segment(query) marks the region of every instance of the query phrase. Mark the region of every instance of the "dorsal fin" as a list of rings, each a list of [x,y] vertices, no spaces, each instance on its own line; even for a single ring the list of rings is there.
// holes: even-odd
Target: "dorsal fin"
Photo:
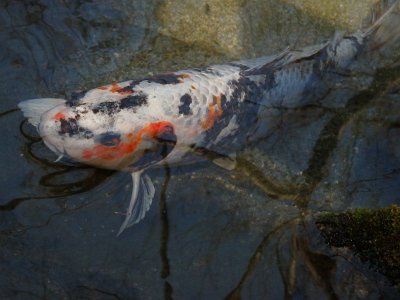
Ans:
[[[323,49],[329,45],[329,42],[325,42],[314,46],[307,47],[303,49],[299,50],[293,50],[291,51],[287,48],[277,55],[273,60],[266,63],[258,65],[250,69],[243,71],[243,76],[256,75],[264,75],[267,73],[273,72],[281,68],[290,63],[296,62],[305,59],[310,59],[319,54]]]
[[[265,64],[256,66],[253,68],[244,71],[243,74],[246,75],[244,76],[265,74],[267,71],[279,69],[280,68],[284,65],[289,62],[292,55],[292,54],[289,49],[289,48],[284,49],[280,54],[279,53],[275,59]]]

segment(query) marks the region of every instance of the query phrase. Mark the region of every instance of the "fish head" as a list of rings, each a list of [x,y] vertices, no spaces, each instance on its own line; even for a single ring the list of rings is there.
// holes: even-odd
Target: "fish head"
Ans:
[[[121,102],[119,98],[112,102],[109,97],[107,101],[87,102],[82,101],[77,104],[72,105],[65,101],[42,114],[38,126],[38,130],[46,145],[60,157],[101,168],[133,171],[138,171],[160,163],[174,148],[177,142],[174,125],[169,121],[157,118],[150,114],[145,114],[146,110],[139,112],[132,109],[121,109]]]

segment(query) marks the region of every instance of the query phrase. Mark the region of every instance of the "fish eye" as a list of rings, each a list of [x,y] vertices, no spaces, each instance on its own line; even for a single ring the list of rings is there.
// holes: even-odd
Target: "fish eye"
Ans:
[[[117,146],[121,141],[120,136],[120,134],[113,132],[105,132],[107,133],[103,133],[96,136],[95,141],[95,142],[103,145],[109,147]]]

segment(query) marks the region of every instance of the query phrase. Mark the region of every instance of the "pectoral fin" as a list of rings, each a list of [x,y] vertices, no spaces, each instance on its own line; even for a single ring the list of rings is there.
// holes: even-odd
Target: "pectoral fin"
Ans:
[[[211,161],[216,165],[220,167],[230,171],[236,168],[236,154],[225,155],[209,149],[202,147],[192,147],[192,150],[197,154],[202,156],[207,159]]]
[[[40,99],[36,99],[26,100],[18,104],[18,106],[22,111],[25,117],[28,118],[29,123],[30,123],[36,127],[39,125],[42,114],[58,105],[65,103],[65,99],[47,98],[42,98]]]
[[[127,210],[125,219],[119,230],[117,237],[127,228],[139,222],[143,218],[150,207],[155,193],[155,189],[153,183],[148,175],[141,176],[143,171],[140,171],[131,173],[133,186],[132,191],[130,202]]]
[[[233,154],[232,156],[229,156],[219,157],[212,160],[214,164],[215,164],[220,167],[230,171],[236,168],[236,158]]]

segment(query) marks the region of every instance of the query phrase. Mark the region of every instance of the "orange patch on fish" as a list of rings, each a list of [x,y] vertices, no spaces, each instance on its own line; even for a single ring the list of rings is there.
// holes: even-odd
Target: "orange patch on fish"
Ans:
[[[193,85],[191,85],[191,88],[194,90],[196,90],[196,87]]]
[[[184,74],[179,74],[178,77],[180,78],[177,80],[181,83],[185,82],[184,81],[183,79],[191,78],[190,77],[190,75],[189,74],[183,73]]]
[[[116,83],[112,83],[110,88],[105,86],[97,88],[101,90],[108,90],[113,93],[117,93],[121,95],[129,95],[134,93],[134,91],[132,90],[122,90],[125,88],[120,86]]]
[[[65,115],[60,112],[56,113],[53,117],[54,120],[58,120],[65,119]]]
[[[112,83],[111,85],[110,92],[114,93],[118,92],[121,88],[117,83]]]
[[[207,117],[201,122],[201,126],[202,128],[207,130],[213,127],[215,123],[216,120],[222,116],[223,112],[221,104],[221,97],[219,96],[214,96],[213,99],[213,103],[209,104]]]
[[[132,133],[126,134],[126,141],[114,146],[97,145],[90,149],[84,149],[82,152],[82,158],[86,160],[95,159],[99,158],[105,160],[113,160],[124,156],[133,153],[136,149],[141,141],[144,135],[148,135],[153,138],[159,135],[167,126],[172,127],[172,123],[165,121],[159,121],[161,122],[150,123],[145,126],[135,134]]]
[[[135,92],[131,90],[129,91],[124,91],[118,90],[120,91],[116,91],[121,95],[129,95],[134,93]]]

